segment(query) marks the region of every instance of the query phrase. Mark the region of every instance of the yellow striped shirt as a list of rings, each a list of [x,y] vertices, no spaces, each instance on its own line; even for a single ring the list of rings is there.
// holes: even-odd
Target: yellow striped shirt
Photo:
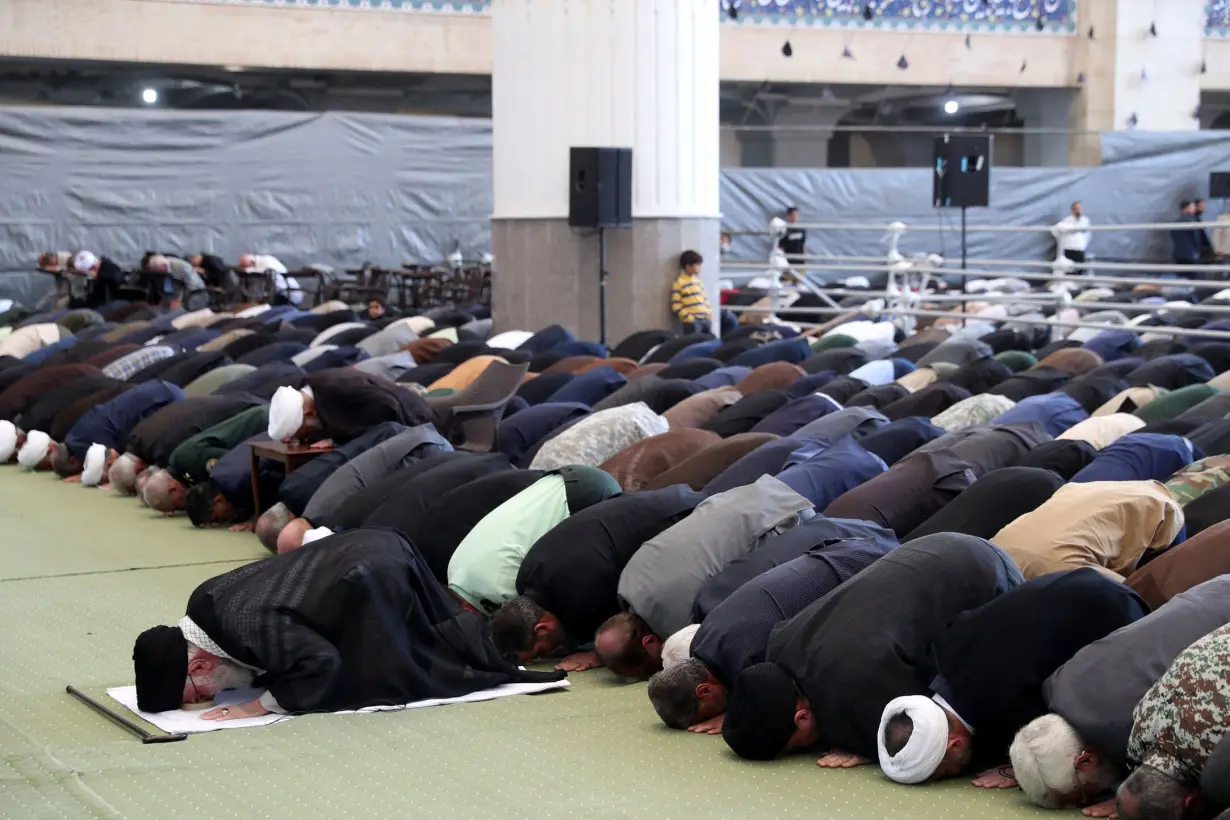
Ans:
[[[673,314],[686,324],[700,320],[712,320],[712,312],[700,277],[682,271],[672,284],[671,299],[671,309]]]

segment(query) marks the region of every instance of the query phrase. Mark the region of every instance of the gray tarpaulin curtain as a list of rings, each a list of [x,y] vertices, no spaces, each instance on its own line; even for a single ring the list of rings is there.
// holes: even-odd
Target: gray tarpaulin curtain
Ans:
[[[469,256],[489,249],[492,205],[490,120],[333,113],[235,112],[191,112],[96,108],[0,108],[0,272],[0,294],[32,305],[49,297],[50,277],[30,273],[40,251],[90,249],[130,267],[149,249],[179,253],[211,252],[233,261],[243,252],[272,253],[292,268],[315,262],[354,268],[365,260],[388,265],[404,261],[439,262],[458,240]]]
[[[968,210],[968,225],[1052,225],[1069,212],[1071,201],[1081,200],[1090,219],[1097,224],[1141,224],[1177,221],[1179,201],[1207,195],[1210,171],[1230,171],[1230,132],[1154,133],[1130,131],[1102,134],[1104,165],[1085,168],[994,168],[991,177],[990,207]],[[800,207],[800,222],[884,224],[899,220],[910,227],[898,246],[902,252],[937,252],[947,257],[950,267],[960,256],[960,210],[933,210],[931,169],[769,169],[725,169],[720,186],[724,227],[736,230],[765,230],[769,218],[791,204]],[[1049,233],[987,233],[968,231],[968,256],[1026,260],[1054,258],[1054,241]],[[1170,237],[1164,232],[1111,232],[1095,232],[1089,250],[1098,258],[1110,260],[1168,261],[1171,257]],[[826,230],[809,232],[809,253],[827,255],[874,256],[887,252],[883,233]],[[734,257],[766,258],[768,245],[762,238],[735,239]],[[1209,201],[1206,221],[1212,222],[1222,209],[1222,203]],[[834,272],[829,279],[853,274]]]
[[[242,252],[274,253],[292,268],[314,262],[343,266],[442,260],[459,240],[468,256],[490,249],[491,177],[491,123],[487,120],[343,113],[193,112],[95,108],[0,108],[0,296],[35,305],[50,298],[51,278],[30,273],[39,251],[90,249],[132,266],[147,249],[189,254],[206,250],[233,261]],[[991,208],[970,210],[969,224],[1054,224],[1078,198],[1098,224],[1173,221],[1179,200],[1205,194],[1210,171],[1230,169],[1230,133],[1148,133],[1131,131],[1103,134],[1104,165],[1092,168],[996,168],[992,174]],[[760,230],[787,204],[799,205],[804,222],[908,223],[900,250],[937,252],[954,261],[960,253],[959,212],[932,210],[929,169],[782,169],[724,169],[721,186],[722,223],[729,229]],[[1090,251],[1102,259],[1168,260],[1171,246],[1165,233],[1095,233]],[[1050,234],[969,232],[971,257],[1052,258]],[[811,231],[809,252],[830,255],[881,255],[886,249],[879,232]],[[738,239],[735,257],[767,259],[767,240]],[[1222,204],[1210,201],[1208,219],[1214,219]]]

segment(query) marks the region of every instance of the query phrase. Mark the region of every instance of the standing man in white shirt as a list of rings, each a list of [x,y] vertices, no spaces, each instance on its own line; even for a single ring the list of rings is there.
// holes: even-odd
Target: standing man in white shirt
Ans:
[[[1052,227],[1051,233],[1055,237],[1060,254],[1078,264],[1086,263],[1086,252],[1091,236],[1089,218],[1084,215],[1081,201],[1072,202],[1071,212]]]

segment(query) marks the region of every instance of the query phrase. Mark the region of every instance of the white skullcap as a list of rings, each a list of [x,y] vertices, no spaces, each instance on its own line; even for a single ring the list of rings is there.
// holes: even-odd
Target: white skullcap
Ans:
[[[302,539],[301,545],[305,546],[315,541],[323,539],[332,535],[334,533],[327,527],[318,527],[305,532]]]
[[[17,429],[11,421],[5,420],[0,420],[0,462],[7,462],[12,456],[17,447],[18,433]]]
[[[73,267],[76,272],[81,273],[85,273],[92,269],[97,262],[97,257],[92,253],[88,251],[80,251],[73,257]]]
[[[82,484],[88,487],[96,486],[101,482],[107,454],[107,447],[100,443],[94,443],[88,449],[83,463]]]
[[[33,469],[45,459],[50,448],[51,442],[50,436],[43,431],[33,430],[28,433],[24,444],[18,454],[18,464],[27,469]]]
[[[304,398],[300,391],[288,386],[281,386],[276,391],[270,404],[268,434],[273,441],[283,441],[290,438],[302,427],[304,419]]]
[[[877,735],[877,746],[880,765],[885,774],[893,781],[904,784],[922,783],[932,776],[944,757],[947,745],[949,727],[946,712],[934,700],[923,696],[907,696],[894,699],[884,708]],[[913,722],[913,729],[907,744],[894,756],[890,756],[885,748],[884,735],[890,720],[903,713]]]
[[[671,635],[663,644],[661,652],[661,659],[664,669],[668,669],[691,658],[692,654],[691,649],[694,637],[699,627],[696,623],[684,627]]]

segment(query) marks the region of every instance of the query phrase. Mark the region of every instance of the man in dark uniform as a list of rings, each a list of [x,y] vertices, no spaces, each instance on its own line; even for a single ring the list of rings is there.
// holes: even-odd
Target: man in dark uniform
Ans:
[[[512,682],[561,680],[562,672],[523,672],[501,658],[485,635],[481,620],[455,606],[412,547],[395,532],[379,530],[358,530],[332,537],[284,555],[255,562],[202,583],[189,598],[186,616],[174,627],[154,627],[138,637],[133,653],[139,709],[153,713],[212,699],[221,691],[253,684],[266,690],[257,700],[204,712],[203,719],[226,720],[276,713],[297,714],[404,704],[427,698],[452,698]]]

